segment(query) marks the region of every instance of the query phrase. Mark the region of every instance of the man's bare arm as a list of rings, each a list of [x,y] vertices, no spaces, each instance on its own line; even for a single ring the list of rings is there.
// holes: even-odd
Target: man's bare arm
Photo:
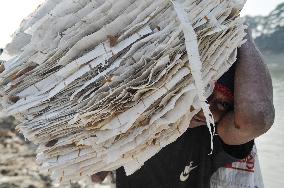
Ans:
[[[236,66],[235,81],[234,104],[234,111],[227,114],[218,124],[218,134],[225,143],[231,145],[236,145],[243,144],[265,133],[273,124],[275,113],[273,103],[273,88],[270,74],[263,60],[259,51],[256,47],[250,34],[247,36],[248,41],[239,49],[239,54],[238,62]]]

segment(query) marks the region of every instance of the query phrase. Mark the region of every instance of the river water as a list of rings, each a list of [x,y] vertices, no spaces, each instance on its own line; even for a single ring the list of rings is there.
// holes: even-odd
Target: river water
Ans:
[[[270,62],[269,67],[273,79],[274,93],[274,102],[276,113],[276,117],[275,122],[273,126],[267,133],[256,140],[256,142],[258,149],[260,161],[265,187],[266,188],[284,188],[284,146],[284,85],[284,55],[280,56],[274,57],[271,56],[265,59]]]

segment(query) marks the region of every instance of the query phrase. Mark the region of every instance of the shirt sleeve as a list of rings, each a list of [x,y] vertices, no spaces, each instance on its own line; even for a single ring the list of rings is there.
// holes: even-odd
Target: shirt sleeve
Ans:
[[[249,155],[253,148],[254,142],[254,140],[251,141],[247,143],[240,145],[228,145],[223,142],[219,136],[215,136],[214,141],[214,146],[215,150],[213,154],[213,168],[215,172],[218,168],[223,167],[227,164],[230,163],[232,163],[245,158]]]
[[[225,144],[220,138],[220,141],[225,152],[230,155],[234,157],[235,158],[239,159],[243,159],[247,157],[249,155],[252,150],[254,144],[254,140],[251,141],[245,144],[239,145],[229,145]]]

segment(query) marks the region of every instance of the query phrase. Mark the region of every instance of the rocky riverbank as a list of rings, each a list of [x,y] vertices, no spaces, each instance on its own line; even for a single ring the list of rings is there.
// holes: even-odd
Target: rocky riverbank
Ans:
[[[14,122],[12,118],[0,120],[0,188],[44,188],[59,187],[54,185],[47,174],[39,172],[39,167],[36,163],[35,155],[36,156],[35,151],[36,147],[30,143],[26,142],[21,135],[17,134],[14,128]],[[86,180],[85,181],[73,183],[70,185],[64,187],[66,188],[97,188],[102,186],[92,184],[90,181]]]
[[[35,162],[35,156],[34,147],[30,144],[25,143],[23,139],[14,132],[8,129],[3,129],[3,127],[0,131],[0,188],[16,188],[20,187],[27,188],[35,188],[51,187],[52,184],[49,178],[44,174],[38,173],[38,166]]]

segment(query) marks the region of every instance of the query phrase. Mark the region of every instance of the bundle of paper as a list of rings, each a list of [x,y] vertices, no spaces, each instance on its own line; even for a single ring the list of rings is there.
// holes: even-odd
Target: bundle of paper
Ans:
[[[205,113],[210,134],[214,135],[213,122],[206,99],[211,93],[214,87],[214,82],[236,61],[236,49],[244,42],[245,28],[239,14],[244,2],[243,0],[178,0],[174,1],[162,0],[48,0],[24,21],[6,50],[15,56],[1,65],[0,81],[1,115],[14,115],[21,123],[18,128],[28,140],[39,145],[37,159],[44,169],[50,172],[54,180],[64,183],[102,171],[111,171],[123,166],[128,175],[136,171],[149,159],[167,145],[173,142],[185,132],[192,117],[202,109]]]

